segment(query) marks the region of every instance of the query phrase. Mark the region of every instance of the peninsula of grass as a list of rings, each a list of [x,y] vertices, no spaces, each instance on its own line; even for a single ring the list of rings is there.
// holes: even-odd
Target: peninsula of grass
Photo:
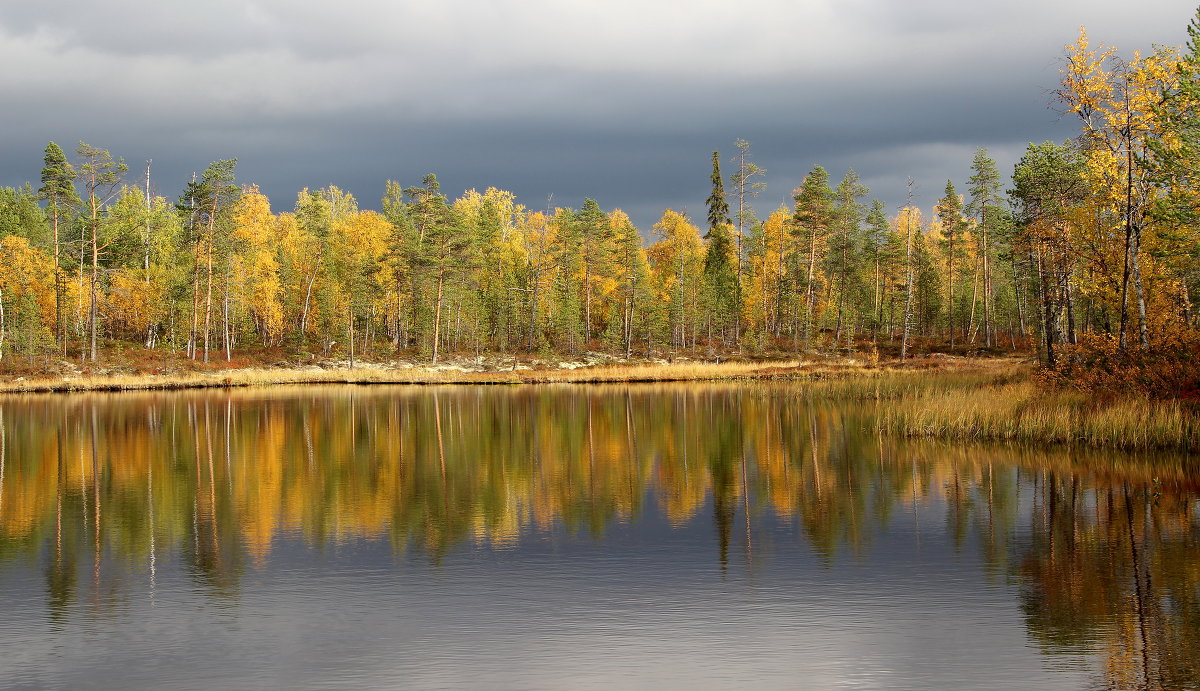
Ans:
[[[1200,407],[1195,402],[1172,399],[1159,400],[1139,393],[1097,394],[1050,386],[1037,380],[1034,365],[1014,359],[974,360],[936,370],[913,368],[884,368],[865,370],[857,376],[823,380],[801,388],[804,396],[832,399],[875,401],[875,423],[880,431],[914,437],[931,437],[955,440],[986,440],[1109,447],[1133,450],[1164,449],[1192,450],[1200,448]]]

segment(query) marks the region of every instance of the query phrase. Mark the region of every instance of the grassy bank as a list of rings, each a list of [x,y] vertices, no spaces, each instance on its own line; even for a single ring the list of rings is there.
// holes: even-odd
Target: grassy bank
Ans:
[[[386,385],[590,383],[783,380],[805,381],[796,390],[801,397],[875,402],[879,430],[902,435],[960,440],[992,440],[1141,449],[1200,449],[1200,409],[1193,403],[1133,396],[1100,399],[1077,391],[1050,388],[1035,380],[1032,366],[1018,359],[916,358],[901,366],[896,361],[871,364],[853,360],[787,360],[708,363],[694,361],[605,364],[582,367],[500,368],[481,371],[450,364],[439,368],[396,364],[355,367],[249,368],[165,374],[118,374],[0,381],[0,393],[171,390],[311,384]]]
[[[1140,396],[1100,398],[1068,389],[1052,389],[1035,381],[1031,366],[1009,360],[978,361],[959,368],[944,368],[937,371],[887,369],[863,372],[860,376],[841,378],[805,387],[806,395],[837,399],[873,400],[877,402],[877,423],[882,431],[912,436],[924,436],[962,440],[999,440],[1073,445],[1077,444],[1134,449],[1200,449],[1200,410],[1194,404],[1172,400],[1155,400]]]
[[[792,360],[784,361],[708,363],[696,362],[617,364],[574,368],[506,369],[474,371],[455,366],[438,367],[368,365],[351,368],[245,368],[168,374],[119,374],[71,377],[32,377],[0,382],[0,393],[168,390],[310,384],[348,384],[371,385],[394,384],[491,384],[647,382],[741,380],[804,376],[840,371],[852,366],[838,363],[808,364]]]

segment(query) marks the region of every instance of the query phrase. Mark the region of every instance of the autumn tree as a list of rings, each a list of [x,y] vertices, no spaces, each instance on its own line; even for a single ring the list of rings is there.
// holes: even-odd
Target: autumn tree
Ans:
[[[52,321],[48,324],[43,315],[53,315],[54,293],[53,265],[42,252],[32,246],[27,238],[11,234],[0,238],[0,274],[0,361],[4,358],[6,347],[29,356],[30,360],[46,345],[52,342]]]
[[[168,320],[171,307],[172,267],[178,235],[178,218],[166,200],[160,197],[149,199],[138,187],[125,187],[107,210],[102,226],[111,257],[107,264],[109,275],[106,297],[101,306],[105,322],[111,325],[114,331],[121,330],[124,336],[140,340],[148,348],[155,346],[159,326]]]
[[[254,186],[247,186],[233,207],[233,234],[236,245],[236,251],[232,260],[234,274],[239,277],[242,288],[240,301],[245,305],[254,333],[263,345],[276,345],[282,335],[284,315],[278,249],[280,244],[278,219],[272,214],[269,199]]]
[[[752,329],[756,332],[755,339],[758,348],[764,348],[769,339],[778,339],[781,334],[786,314],[787,269],[790,263],[785,250],[792,245],[788,228],[791,212],[782,206],[770,214],[764,222],[753,227],[747,240],[749,269],[744,299],[744,309]]]
[[[684,215],[668,208],[653,228],[658,239],[647,250],[658,289],[658,298],[667,305],[669,336],[671,346],[682,348],[694,343],[698,330],[697,320],[702,289],[702,278],[705,252],[698,228]]]
[[[902,363],[907,359],[908,347],[912,326],[913,316],[915,276],[915,240],[920,231],[920,212],[912,203],[915,182],[910,176],[906,182],[908,202],[897,217],[897,224],[900,235],[904,238],[905,292],[905,303],[902,320],[902,335],[900,359]]]
[[[382,215],[371,211],[360,211],[343,215],[333,222],[330,240],[330,271],[338,293],[335,314],[344,315],[345,331],[350,367],[354,367],[358,334],[362,334],[364,348],[369,343],[371,332],[370,313],[376,305],[375,299],[381,291],[381,276],[382,260],[387,250],[387,240],[391,226]],[[356,325],[360,322],[364,323],[361,329]]]
[[[620,300],[620,320],[610,320],[609,331],[617,334],[626,358],[632,357],[633,345],[637,333],[648,334],[653,327],[652,317],[654,310],[649,261],[639,232],[627,215],[618,210],[609,214],[615,237],[616,253],[614,257],[617,282],[614,298]]]
[[[1150,159],[1154,155],[1150,144],[1163,128],[1155,109],[1174,88],[1178,58],[1171,50],[1160,49],[1148,55],[1135,53],[1131,61],[1119,60],[1113,48],[1091,46],[1085,31],[1081,30],[1079,39],[1068,47],[1063,80],[1057,95],[1068,111],[1080,117],[1085,144],[1086,171],[1093,190],[1117,213],[1124,230],[1124,268],[1122,274],[1119,339],[1121,349],[1126,348],[1129,317],[1129,293],[1132,286],[1137,313],[1138,342],[1143,349],[1149,348],[1146,292],[1143,280],[1141,247],[1144,231],[1153,221],[1152,212],[1160,193]]]

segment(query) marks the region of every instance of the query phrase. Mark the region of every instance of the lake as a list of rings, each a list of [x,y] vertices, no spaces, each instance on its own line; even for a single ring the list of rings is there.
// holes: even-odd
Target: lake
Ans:
[[[1194,688],[1200,676],[1200,480],[1186,458],[993,445],[964,446],[879,436],[870,421],[887,402],[849,404],[808,399],[800,384],[744,384],[348,387],[0,397],[0,687],[115,687],[726,688]]]

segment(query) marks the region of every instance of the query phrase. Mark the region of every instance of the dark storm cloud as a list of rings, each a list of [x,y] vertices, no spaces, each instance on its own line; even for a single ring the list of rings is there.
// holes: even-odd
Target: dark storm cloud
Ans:
[[[0,184],[18,184],[36,176],[46,140],[69,146],[81,139],[124,155],[133,167],[152,157],[160,191],[172,197],[192,172],[215,158],[240,157],[240,179],[259,183],[281,209],[290,205],[300,187],[337,183],[374,207],[387,178],[414,185],[426,171],[438,171],[447,191],[493,185],[513,190],[527,206],[578,205],[585,195],[626,210],[646,229],[667,206],[702,215],[712,149],[731,155],[737,136],[753,142],[755,160],[768,170],[768,191],[755,203],[763,215],[783,201],[813,165],[823,164],[837,180],[851,166],[893,210],[903,199],[906,176],[918,179],[918,203],[927,208],[949,177],[963,182],[975,147],[988,147],[1007,171],[1028,141],[1064,138],[1075,126],[1050,108],[1062,48],[1086,24],[1092,37],[1129,50],[1182,43],[1193,8],[1179,1],[1105,7],[1085,1],[985,3],[920,0],[669,2],[662,0],[449,0],[433,3],[344,0],[338,3],[216,0],[206,3],[44,1],[5,8],[0,15],[0,60],[10,67],[0,77],[5,106],[0,138]]]

